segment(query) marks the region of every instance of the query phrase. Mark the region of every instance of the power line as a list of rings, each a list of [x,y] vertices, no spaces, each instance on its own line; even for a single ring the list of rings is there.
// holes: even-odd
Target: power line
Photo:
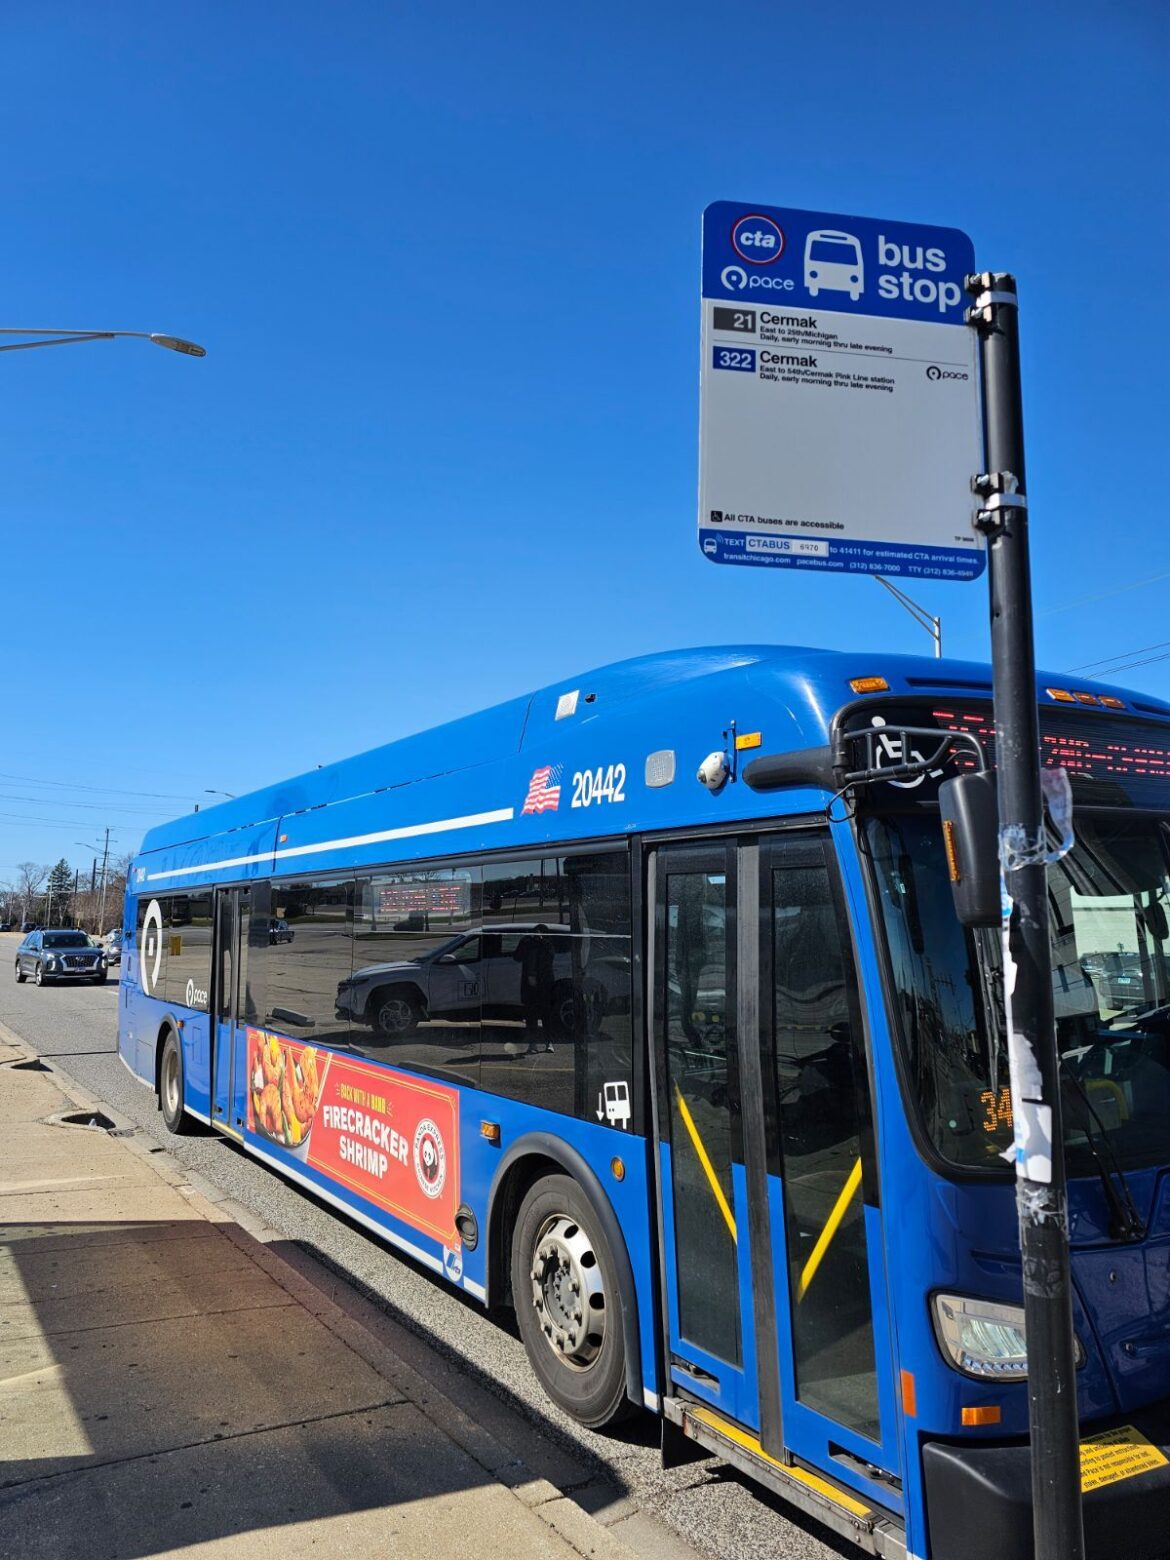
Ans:
[[[47,780],[20,774],[0,772],[0,779],[57,788],[70,789],[103,794],[114,794],[144,798],[183,801],[190,801],[190,794],[185,794],[144,792],[114,787],[97,787],[78,783]]]
[[[1125,662],[1120,665],[1109,667],[1105,672],[1094,674],[1099,677],[1112,676],[1120,672],[1164,661],[1170,659],[1170,650],[1161,654],[1147,657],[1143,659]]]
[[[1047,617],[1083,606],[1163,580],[1170,579],[1170,572],[1163,572],[1092,595],[1080,598],[1054,607],[1043,609],[1035,615],[1039,617]]]
[[[17,814],[0,813],[0,820],[10,819],[16,822],[0,823],[0,826],[14,827],[17,822],[23,824],[44,824],[74,828],[78,827],[82,820],[73,819],[66,820]],[[114,830],[113,833],[120,833],[124,831]]]
[[[161,809],[147,809],[110,803],[94,804],[68,802],[67,798],[30,796],[0,790],[0,801],[19,801],[36,804],[46,800],[71,809],[88,810],[95,810],[106,813],[111,811],[138,814],[156,818],[160,816]]]
[[[1121,652],[1086,663],[1082,663],[1067,670],[1074,671],[1086,670],[1090,668],[1109,666],[1113,663],[1123,661],[1128,662],[1131,657],[1144,655],[1152,651],[1161,650],[1170,645],[1170,640],[1143,647],[1137,647],[1125,652]]]

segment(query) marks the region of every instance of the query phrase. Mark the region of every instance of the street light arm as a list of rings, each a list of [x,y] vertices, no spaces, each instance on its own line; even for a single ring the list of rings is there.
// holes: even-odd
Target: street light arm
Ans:
[[[874,579],[887,589],[920,626],[926,629],[934,641],[935,657],[940,658],[942,653],[941,617],[935,616],[929,613],[902,590],[882,575],[873,575]]]
[[[71,335],[63,334],[47,339],[0,344],[0,352],[4,352],[54,346],[94,340],[112,339],[114,333],[95,332]]]
[[[183,338],[163,333],[132,331],[98,331],[68,330],[57,328],[28,328],[0,327],[0,335],[30,336],[38,339],[12,344],[0,345],[0,351],[18,350],[93,340],[123,338],[148,340],[159,346],[188,356],[201,357],[206,356],[206,350],[198,344]]]

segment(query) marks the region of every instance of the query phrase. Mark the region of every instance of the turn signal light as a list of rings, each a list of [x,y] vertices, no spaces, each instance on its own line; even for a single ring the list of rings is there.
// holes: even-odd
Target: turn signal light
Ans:
[[[860,694],[889,691],[889,685],[886,679],[880,676],[867,676],[850,679],[849,686],[855,694]]]
[[[490,1143],[498,1145],[501,1139],[501,1128],[498,1122],[482,1120],[480,1127],[481,1136]]]
[[[999,1405],[982,1405],[980,1406],[963,1406],[961,1410],[961,1423],[965,1426],[981,1426],[1001,1423],[1001,1409]]]
[[[737,734],[735,744],[737,751],[743,751],[757,749],[761,746],[762,736],[760,732]]]

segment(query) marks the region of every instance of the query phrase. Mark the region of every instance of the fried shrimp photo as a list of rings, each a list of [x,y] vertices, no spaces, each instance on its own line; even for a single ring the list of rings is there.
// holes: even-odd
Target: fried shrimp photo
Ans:
[[[319,1103],[321,1088],[317,1050],[309,1046],[301,1050],[275,1036],[257,1031],[249,1031],[249,1070],[250,1126],[283,1147],[298,1148],[307,1138]]]

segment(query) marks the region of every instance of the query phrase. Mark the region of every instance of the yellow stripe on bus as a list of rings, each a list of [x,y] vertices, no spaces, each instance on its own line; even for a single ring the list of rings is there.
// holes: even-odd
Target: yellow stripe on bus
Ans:
[[[872,1508],[819,1475],[799,1465],[782,1463],[765,1451],[757,1438],[709,1409],[687,1405],[686,1413],[717,1433],[775,1467],[786,1477],[793,1479],[862,1521],[873,1516]]]
[[[682,1119],[733,1241],[737,1241],[736,1223],[732,1212],[694,1121],[680,1089],[676,1083],[675,1091],[678,1108]]]
[[[849,1203],[860,1185],[862,1172],[862,1161],[858,1157],[836,1201],[827,1221],[800,1275],[797,1298],[798,1302],[803,1299],[845,1214]]]

